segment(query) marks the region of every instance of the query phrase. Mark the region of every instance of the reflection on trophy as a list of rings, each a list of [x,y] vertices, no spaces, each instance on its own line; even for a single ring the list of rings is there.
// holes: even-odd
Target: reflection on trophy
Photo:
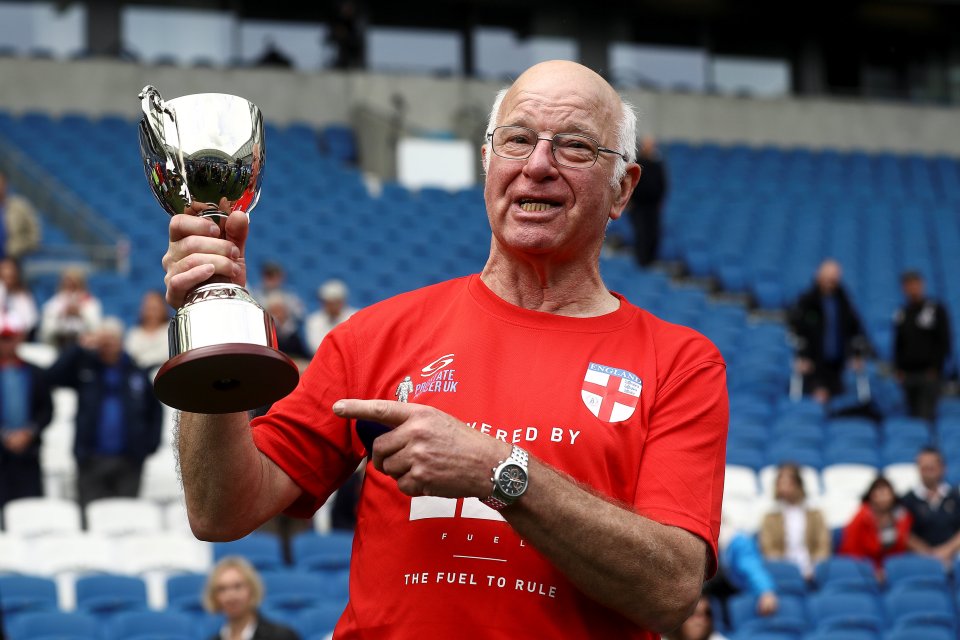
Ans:
[[[171,216],[182,213],[205,216],[218,224],[224,237],[227,214],[236,210],[251,211],[258,201],[265,155],[262,116],[258,107],[243,98],[222,94],[197,94],[164,101],[156,88],[147,85],[140,93],[143,115],[139,128],[141,154],[148,183],[160,204]],[[200,413],[223,413],[248,410],[267,405],[289,393],[297,384],[299,372],[294,362],[278,350],[274,321],[244,288],[215,276],[191,292],[169,326],[170,359],[160,368],[153,383],[156,395],[162,402],[177,409]]]

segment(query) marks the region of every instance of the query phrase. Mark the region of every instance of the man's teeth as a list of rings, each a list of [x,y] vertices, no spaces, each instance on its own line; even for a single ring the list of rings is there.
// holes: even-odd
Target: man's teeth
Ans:
[[[520,203],[520,207],[521,209],[528,212],[536,212],[545,211],[552,208],[553,204],[542,202],[531,202],[528,201]]]

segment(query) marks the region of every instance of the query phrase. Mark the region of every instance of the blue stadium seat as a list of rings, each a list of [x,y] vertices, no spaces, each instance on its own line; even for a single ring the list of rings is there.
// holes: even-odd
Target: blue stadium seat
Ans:
[[[876,596],[866,593],[817,593],[808,598],[807,602],[811,622],[815,628],[822,630],[827,629],[865,629],[879,632],[883,629],[884,618],[880,603]]]
[[[762,617],[758,615],[756,609],[757,597],[750,593],[741,593],[730,597],[727,602],[727,609],[731,628],[738,632],[745,629],[756,631],[762,629],[773,630],[778,623],[773,621],[786,620],[783,624],[787,629],[781,627],[777,630],[797,631],[807,628],[806,618],[807,614],[803,596],[785,595],[779,597],[779,606],[777,612],[771,616]],[[800,621],[799,630],[797,623],[798,619]]]
[[[311,531],[298,534],[292,540],[292,553],[294,566],[299,569],[310,571],[315,570],[343,570],[349,568],[353,539],[352,533],[346,532],[331,532],[324,534],[319,534]]]
[[[808,587],[807,583],[796,564],[788,561],[780,560],[766,560],[764,564],[776,584],[776,590],[778,594],[788,594],[793,595],[806,596],[808,591]]]
[[[104,640],[171,640],[194,640],[196,631],[194,621],[190,616],[180,613],[165,611],[140,611],[119,613],[111,619],[104,632]]]
[[[86,575],[78,578],[75,584],[77,609],[105,620],[120,612],[144,610],[148,608],[145,580],[138,577],[119,575]]]
[[[167,578],[166,587],[166,598],[168,609],[184,612],[196,616],[205,614],[202,603],[202,595],[207,579],[206,575],[198,573],[186,573],[171,576]]]
[[[946,590],[919,587],[907,584],[892,587],[888,593],[884,596],[884,600],[887,617],[892,626],[920,624],[947,627],[956,631],[956,616],[953,604]]]
[[[278,570],[284,567],[283,553],[279,539],[275,535],[260,533],[253,533],[234,541],[214,543],[213,547],[215,563],[227,556],[241,556],[248,560],[254,567],[260,571]]]
[[[0,575],[0,604],[2,608],[4,619],[9,623],[16,616],[30,612],[55,611],[59,608],[56,582],[51,578],[36,576],[12,574],[10,575]]]
[[[344,607],[342,603],[331,601],[323,601],[317,605],[301,612],[296,623],[296,628],[300,633],[304,640],[322,640],[332,631],[343,612]]]
[[[280,609],[293,614],[317,605],[323,599],[326,588],[324,578],[317,574],[293,570],[262,572],[265,591],[265,598],[264,602],[274,609]]]
[[[957,635],[950,630],[939,626],[915,625],[909,625],[894,629],[885,634],[882,640],[956,640]]]
[[[948,585],[948,575],[942,563],[936,558],[914,554],[902,554],[887,557],[884,562],[884,572],[888,588],[893,589],[905,585],[910,585],[914,587],[931,587],[937,589],[946,589]]]
[[[49,638],[59,640],[100,640],[99,632],[100,626],[96,618],[88,614],[76,612],[55,612],[35,612],[25,613],[12,622],[7,629],[10,640],[33,640],[39,638]]]

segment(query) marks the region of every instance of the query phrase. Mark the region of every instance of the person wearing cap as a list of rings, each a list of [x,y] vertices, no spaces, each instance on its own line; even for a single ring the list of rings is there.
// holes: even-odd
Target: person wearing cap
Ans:
[[[43,486],[40,459],[40,433],[52,420],[53,408],[52,396],[41,369],[20,359],[17,354],[17,348],[22,342],[26,334],[23,322],[12,314],[4,314],[0,319],[0,508],[9,501],[20,498],[43,496]]]
[[[82,343],[64,350],[47,372],[52,385],[74,388],[77,392],[77,403],[74,452],[77,462],[77,486],[79,503],[83,505],[102,497],[138,497],[144,460],[158,448],[161,439],[162,407],[153,393],[150,377],[123,349],[124,325],[118,318],[108,317]]]
[[[322,305],[321,309],[310,314],[307,319],[305,327],[307,346],[311,352],[315,352],[328,332],[354,314],[357,310],[347,304],[348,290],[346,284],[338,279],[330,279],[318,288],[318,296]]]

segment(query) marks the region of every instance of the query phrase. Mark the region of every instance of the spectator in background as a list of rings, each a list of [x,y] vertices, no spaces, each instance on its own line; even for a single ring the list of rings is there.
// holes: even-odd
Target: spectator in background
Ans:
[[[764,516],[758,536],[760,548],[765,558],[773,560],[786,560],[796,564],[807,581],[812,578],[814,565],[829,556],[831,551],[831,536],[822,513],[807,504],[806,494],[799,466],[791,463],[780,465],[777,473],[775,487],[776,508]]]
[[[20,360],[17,355],[17,348],[26,335],[23,324],[13,313],[0,315],[0,508],[10,500],[27,497],[43,496],[43,486],[40,459],[40,444],[41,432],[50,423],[53,413],[52,395],[43,373],[38,367]]]
[[[303,300],[294,292],[285,287],[285,271],[279,263],[273,262],[265,262],[261,270],[261,282],[259,286],[250,290],[251,295],[262,305],[266,307],[269,297],[274,293],[284,296],[288,312],[287,331],[299,330],[305,316],[305,306]]]
[[[657,259],[661,232],[661,223],[663,203],[668,191],[668,177],[664,161],[652,136],[646,136],[640,141],[638,161],[642,169],[640,179],[633,193],[628,206],[628,211],[634,230],[634,252],[637,263],[641,266],[648,266]]]
[[[19,262],[12,258],[7,257],[0,260],[0,313],[15,315],[23,323],[26,339],[31,339],[36,332],[39,322],[39,312],[34,295],[24,283]]]
[[[726,636],[715,630],[715,614],[712,609],[709,599],[705,596],[701,596],[692,614],[677,630],[663,637],[667,640],[726,640]]]
[[[288,303],[288,297],[279,291],[275,291],[268,295],[264,306],[266,311],[273,317],[276,326],[278,349],[295,361],[302,368],[309,362],[311,354],[308,354],[301,338],[299,329],[295,323],[291,321]]]
[[[902,500],[904,507],[910,512],[913,521],[907,545],[911,551],[939,558],[949,569],[960,546],[960,491],[945,482],[945,465],[940,451],[933,447],[925,447],[917,454],[916,463],[921,481],[920,485],[911,490]]]
[[[74,451],[77,461],[78,502],[83,506],[93,500],[108,497],[138,497],[144,460],[157,449],[161,436],[162,409],[153,393],[149,377],[123,350],[124,326],[118,318],[107,318],[96,331],[85,338],[82,347],[79,343],[65,350],[47,372],[52,385],[72,388],[77,391],[77,402]]]
[[[129,354],[140,368],[149,370],[161,366],[169,357],[168,331],[170,319],[170,311],[161,291],[148,291],[142,296],[138,324],[127,331],[124,342],[125,351]]]
[[[300,636],[290,628],[269,621],[259,611],[264,595],[263,582],[255,569],[246,559],[235,556],[228,556],[219,561],[213,569],[207,581],[203,595],[203,604],[205,609],[212,614],[222,614],[225,619],[224,625],[218,633],[210,637],[210,640],[299,640]]]
[[[291,60],[281,49],[277,47],[276,43],[271,37],[266,40],[264,52],[257,60],[255,65],[264,67],[291,68],[293,65]]]
[[[828,259],[821,264],[816,274],[814,285],[800,297],[790,315],[790,326],[797,340],[797,349],[795,366],[798,372],[804,375],[804,389],[812,394],[822,404],[843,391],[843,374],[849,360],[858,372],[862,367],[862,358],[867,354],[868,344],[859,316],[841,282],[842,272],[840,264],[836,260]]]
[[[942,371],[951,351],[951,341],[949,320],[945,307],[937,301],[926,296],[924,279],[918,272],[908,271],[901,276],[901,284],[906,303],[896,313],[894,319],[894,362],[897,378],[901,382],[911,415],[931,421],[935,419],[940,392]]]
[[[775,614],[779,607],[779,602],[773,577],[766,568],[758,545],[754,536],[744,532],[736,532],[729,541],[721,556],[721,565],[725,579],[735,591],[746,591],[757,597],[757,612],[761,617]]]
[[[338,279],[329,279],[318,290],[318,295],[322,308],[310,314],[307,319],[305,329],[308,349],[312,352],[316,351],[326,334],[336,326],[350,317],[356,312],[355,308],[349,306],[347,302],[349,292],[345,283]]]
[[[883,579],[883,562],[887,557],[907,551],[912,522],[910,512],[902,506],[891,483],[884,476],[878,476],[871,484],[862,499],[862,505],[849,524],[844,528],[837,554],[847,555],[872,561],[879,580]]]
[[[40,339],[44,342],[51,344],[62,350],[74,345],[81,336],[96,329],[101,320],[102,310],[100,301],[87,290],[86,278],[82,269],[73,267],[64,270],[57,292],[43,305],[40,329]]]
[[[365,48],[363,28],[354,2],[345,1],[340,3],[337,13],[330,22],[326,42],[333,45],[335,49],[335,57],[333,63],[333,68],[341,70],[362,69],[365,65]]]
[[[39,247],[41,238],[41,230],[38,217],[31,203],[23,197],[9,192],[7,178],[4,172],[0,169],[0,216],[2,220],[0,227],[0,257],[7,257],[19,260]]]

